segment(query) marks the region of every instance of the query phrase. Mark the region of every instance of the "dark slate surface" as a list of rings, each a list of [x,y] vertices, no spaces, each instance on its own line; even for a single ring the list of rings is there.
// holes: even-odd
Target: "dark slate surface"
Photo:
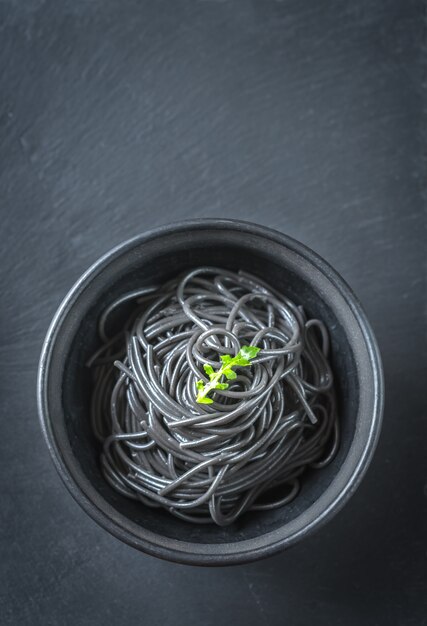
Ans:
[[[422,73],[423,3],[416,1],[239,1],[3,0],[0,4],[0,188],[1,192],[0,305],[0,485],[1,491],[0,612],[2,624],[80,625],[89,624],[248,624],[420,626],[427,623],[427,424],[425,394],[425,229],[423,193]],[[248,219],[280,229],[314,248],[340,271],[362,300],[378,337],[384,360],[387,393],[384,429],[376,457],[361,487],[342,513],[316,535],[285,554],[254,564],[232,568],[200,569],[161,562],[136,552],[103,532],[71,499],[54,471],[38,425],[35,400],[36,367],[43,338],[53,312],[70,286],[98,256],[128,237],[171,220],[217,215]]]

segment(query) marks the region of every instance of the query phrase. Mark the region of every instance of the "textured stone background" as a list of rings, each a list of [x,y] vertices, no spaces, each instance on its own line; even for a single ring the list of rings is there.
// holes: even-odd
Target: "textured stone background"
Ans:
[[[415,0],[275,1],[1,0],[0,5],[0,192],[1,203],[0,304],[0,620],[2,624],[79,625],[89,624],[206,625],[227,624],[313,626],[420,626],[427,623],[427,456],[425,295],[425,223],[423,101],[423,3]],[[36,413],[35,386],[38,357],[48,324],[62,297],[85,269],[112,246],[148,228],[186,217],[225,216],[256,221],[286,232],[318,251],[345,277],[362,301],[381,345],[386,378],[386,408],[383,432],[375,459],[361,487],[346,508],[319,533],[288,552],[259,563],[231,568],[200,569],[161,562],[132,550],[104,532],[75,504],[57,477],[41,435]]]

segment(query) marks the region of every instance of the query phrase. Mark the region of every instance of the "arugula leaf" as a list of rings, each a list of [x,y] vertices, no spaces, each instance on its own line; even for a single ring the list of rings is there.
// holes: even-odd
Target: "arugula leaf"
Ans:
[[[197,401],[198,403],[209,404],[213,403],[213,400],[211,398],[205,397],[199,397],[198,395],[198,399]]]
[[[214,374],[214,370],[212,366],[208,364],[204,364],[204,366],[203,367],[205,372],[209,377],[213,375]]]
[[[236,367],[245,367],[251,365],[251,360],[255,358],[260,350],[260,348],[253,346],[242,346],[238,353],[234,357],[230,355],[220,355],[222,365],[216,372],[212,366],[208,364],[204,364],[203,369],[209,378],[209,382],[205,384],[201,379],[196,382],[196,388],[198,392],[195,402],[206,404],[214,403],[212,399],[208,397],[208,394],[215,389],[227,389],[230,385],[221,381],[222,376],[229,380],[234,380],[237,376],[236,372],[231,368]]]
[[[242,347],[239,353],[240,355],[249,360],[255,358],[260,350],[260,348],[253,346],[242,346]]]
[[[230,368],[232,367],[225,367],[227,368],[223,368],[223,372],[222,372],[226,377],[227,379],[231,380],[236,378],[237,376],[237,374]]]

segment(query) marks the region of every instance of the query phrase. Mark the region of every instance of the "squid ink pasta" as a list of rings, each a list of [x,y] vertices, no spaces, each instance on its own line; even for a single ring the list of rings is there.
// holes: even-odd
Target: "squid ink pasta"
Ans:
[[[162,507],[177,517],[190,522],[229,525],[248,510],[264,510],[284,506],[297,496],[307,470],[319,471],[333,459],[339,445],[339,426],[329,353],[329,335],[322,320],[308,318],[304,309],[258,278],[243,271],[235,272],[213,267],[199,267],[185,273],[163,285],[140,289],[120,297],[105,310],[99,320],[100,348],[88,362],[94,377],[91,411],[92,430],[102,447],[100,463],[104,477],[117,492],[150,507]],[[118,334],[110,334],[111,316],[125,304],[133,310]]]

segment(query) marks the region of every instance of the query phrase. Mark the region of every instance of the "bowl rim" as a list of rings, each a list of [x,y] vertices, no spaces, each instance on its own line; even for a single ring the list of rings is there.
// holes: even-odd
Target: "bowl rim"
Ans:
[[[200,218],[180,221],[148,230],[125,241],[104,254],[87,269],[69,290],[59,306],[50,324],[43,344],[38,368],[37,387],[37,401],[39,418],[43,434],[56,469],[70,493],[85,511],[101,526],[117,538],[142,551],[166,560],[193,565],[225,565],[249,562],[272,555],[294,544],[305,536],[320,528],[341,509],[354,492],[365,474],[376,448],[381,428],[384,403],[384,383],[381,359],[376,339],[361,304],[347,283],[332,266],[315,252],[300,242],[274,229],[250,222],[240,220],[220,218]],[[81,293],[96,275],[116,259],[133,248],[153,239],[184,230],[201,230],[206,229],[217,230],[232,229],[255,235],[278,243],[300,255],[324,274],[344,299],[356,319],[364,338],[372,370],[374,394],[372,416],[364,447],[348,479],[336,485],[335,494],[326,507],[308,523],[284,537],[276,536],[280,528],[260,536],[271,537],[271,541],[253,547],[253,539],[226,543],[210,544],[186,542],[165,537],[139,527],[138,537],[132,530],[134,523],[119,513],[101,497],[94,487],[88,488],[76,461],[70,466],[70,457],[67,463],[54,435],[48,395],[49,365],[62,324]],[[341,466],[333,482],[341,475]],[[354,445],[353,441],[346,460]],[[312,509],[317,501],[306,510]],[[304,512],[295,521],[304,516]]]

